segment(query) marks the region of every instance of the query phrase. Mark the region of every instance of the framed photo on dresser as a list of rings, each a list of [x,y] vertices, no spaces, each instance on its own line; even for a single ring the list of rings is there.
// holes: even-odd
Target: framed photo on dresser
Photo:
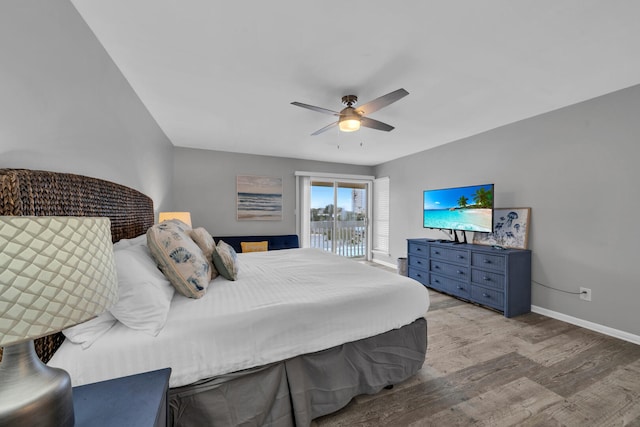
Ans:
[[[531,212],[531,208],[527,207],[522,207],[518,208],[495,208],[493,214],[493,233],[474,233],[473,244],[496,245],[512,248],[527,249],[528,243],[528,235],[530,223]]]

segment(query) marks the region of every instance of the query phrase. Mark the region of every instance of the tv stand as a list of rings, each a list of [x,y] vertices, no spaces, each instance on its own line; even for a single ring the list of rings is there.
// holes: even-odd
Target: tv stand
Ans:
[[[469,243],[467,241],[466,232],[465,230],[461,230],[462,232],[463,239],[461,242],[458,238],[458,235],[456,230],[451,230],[454,236],[453,244],[465,244]]]
[[[408,275],[425,286],[452,296],[502,312],[506,318],[530,312],[531,304],[531,251],[516,249],[497,249],[491,246],[468,244],[454,246],[426,239],[408,239]]]

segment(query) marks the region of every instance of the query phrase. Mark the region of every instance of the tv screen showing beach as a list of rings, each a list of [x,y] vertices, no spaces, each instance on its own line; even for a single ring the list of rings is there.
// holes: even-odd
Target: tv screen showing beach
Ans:
[[[481,185],[424,191],[423,214],[423,226],[427,228],[487,232],[493,232],[493,184]]]

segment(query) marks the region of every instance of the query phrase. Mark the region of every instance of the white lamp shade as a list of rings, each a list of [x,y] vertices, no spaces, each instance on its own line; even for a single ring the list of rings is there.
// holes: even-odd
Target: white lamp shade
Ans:
[[[167,220],[173,219],[177,219],[188,225],[190,227],[192,227],[191,218],[190,212],[160,212],[159,217],[159,221],[160,223]]]
[[[90,319],[110,308],[118,300],[118,288],[109,218],[75,217],[36,217],[0,216],[0,347],[40,337],[59,331]]]
[[[351,132],[356,131],[360,129],[360,120],[358,119],[344,119],[346,120],[341,120],[339,123],[339,129],[343,132]]]
[[[338,125],[341,132],[353,132],[359,130],[361,125],[361,115],[356,112],[353,108],[347,107],[341,112]]]

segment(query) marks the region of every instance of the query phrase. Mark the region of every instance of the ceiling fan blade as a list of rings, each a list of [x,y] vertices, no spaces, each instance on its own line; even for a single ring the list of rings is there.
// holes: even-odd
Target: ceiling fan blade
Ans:
[[[322,128],[311,134],[313,136],[317,135],[326,131],[338,125],[338,121],[335,122],[330,124]]]
[[[361,114],[366,115],[370,114],[383,108],[397,101],[410,93],[405,90],[401,88],[395,91],[389,93],[373,100],[356,108],[356,111]]]
[[[310,105],[298,102],[291,102],[291,104],[297,106],[308,109],[318,112],[331,115],[338,116],[339,116],[339,112],[337,112],[320,107]]]
[[[361,126],[383,131],[390,131],[394,129],[394,127],[385,123],[366,117],[362,117],[361,120]]]

